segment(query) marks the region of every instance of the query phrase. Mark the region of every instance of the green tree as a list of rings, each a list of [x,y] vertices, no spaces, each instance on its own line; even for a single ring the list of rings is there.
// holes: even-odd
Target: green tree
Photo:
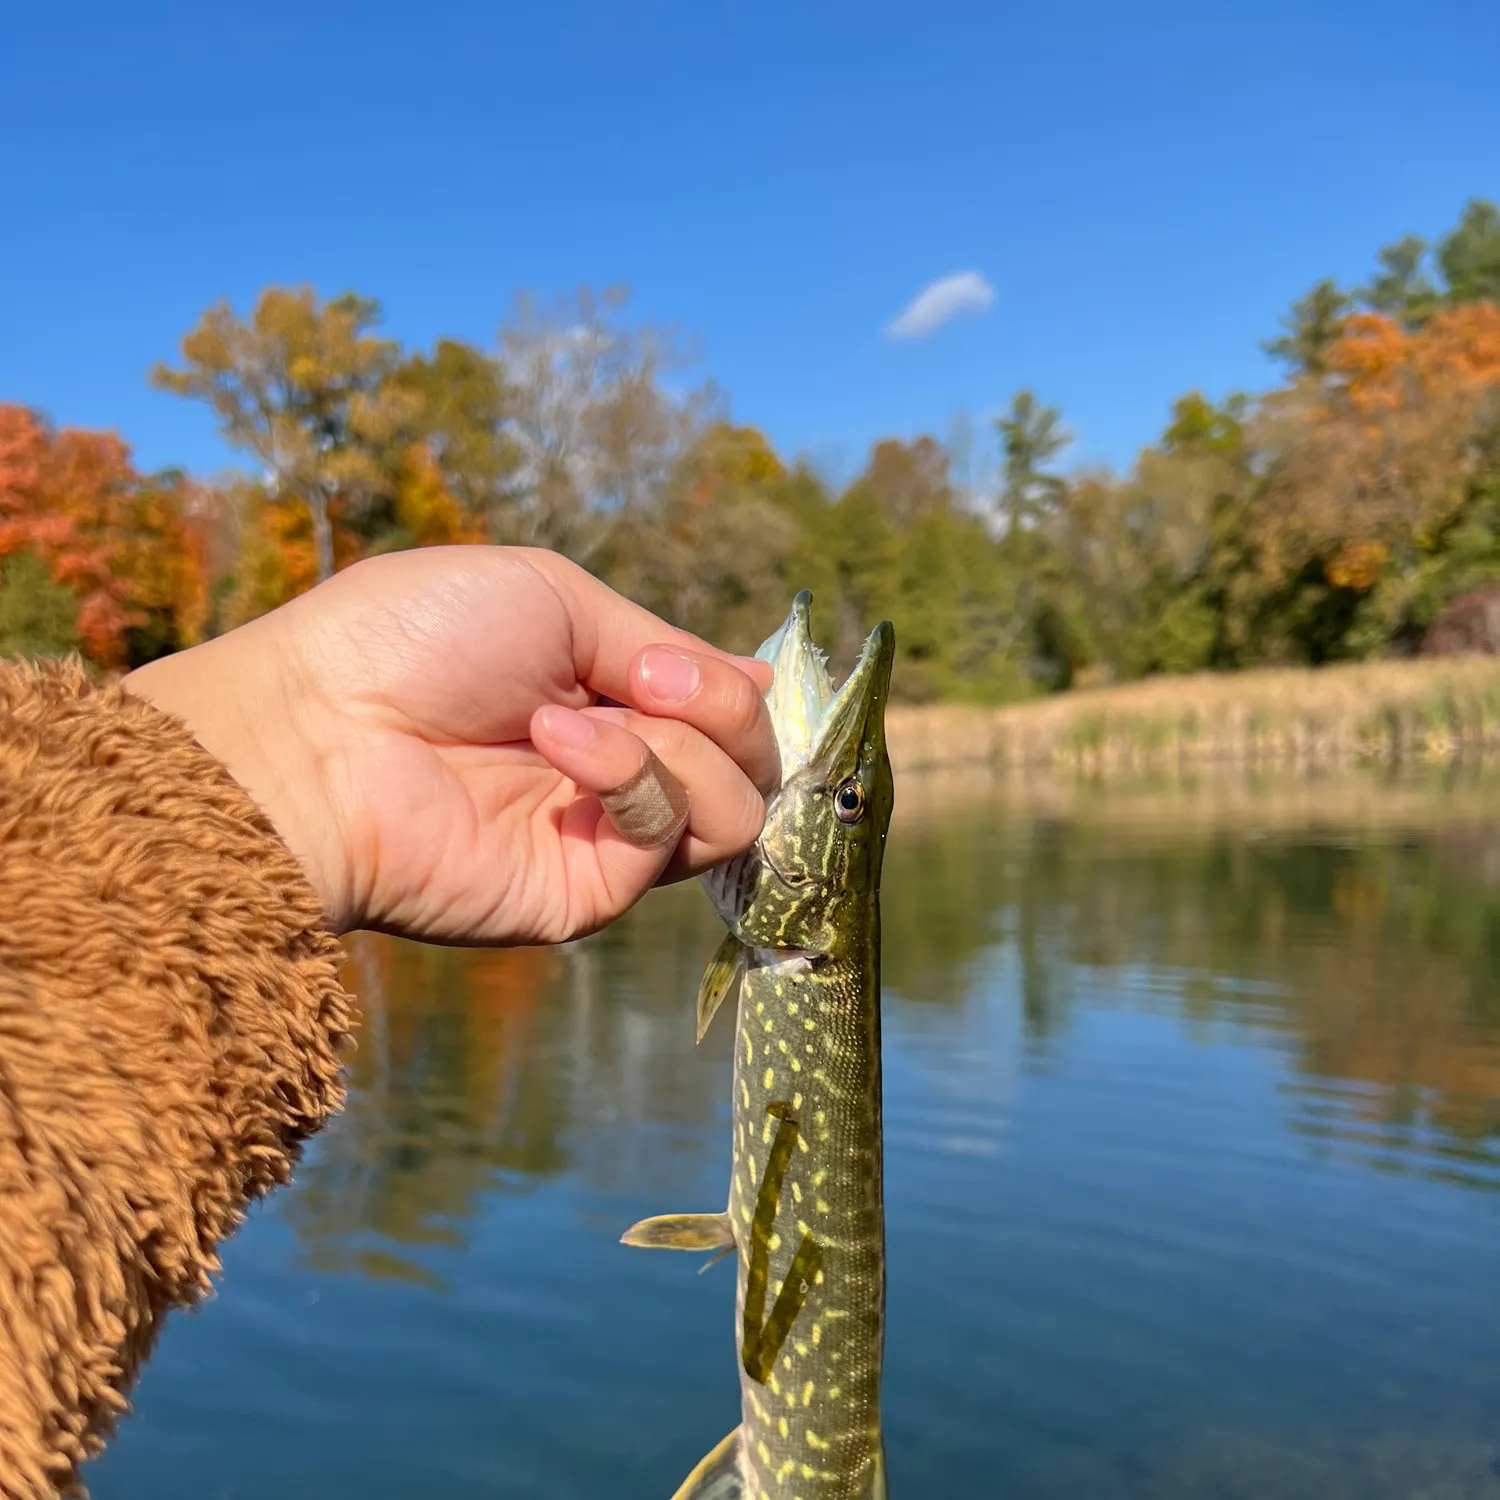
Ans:
[[[69,588],[54,580],[44,561],[29,552],[17,552],[0,562],[0,656],[36,659],[66,656],[81,646],[78,626],[79,600]]]
[[[1262,345],[1267,353],[1286,364],[1294,375],[1306,374],[1321,375],[1325,370],[1325,351],[1342,333],[1353,306],[1352,299],[1329,278],[1319,282],[1284,315],[1281,321],[1283,332],[1281,336]]]
[[[1419,236],[1409,235],[1381,249],[1378,255],[1379,270],[1368,285],[1360,289],[1356,295],[1369,308],[1407,324],[1419,323],[1431,314],[1440,301],[1439,291],[1425,273],[1424,266],[1428,253],[1428,243]]]
[[[1437,259],[1446,283],[1448,301],[1460,303],[1486,301],[1500,304],[1500,208],[1490,201],[1474,200],[1467,205],[1457,226],[1438,244]]]
[[[1046,468],[1072,441],[1071,435],[1063,426],[1058,408],[1039,404],[1033,391],[1025,388],[1014,396],[1008,412],[994,420],[1002,445],[1002,485],[999,499],[1002,517],[1008,532],[1018,532],[1039,522],[1063,490],[1065,482]]]
[[[1180,399],[1173,405],[1172,418],[1163,435],[1161,447],[1167,452],[1218,456],[1235,463],[1243,456],[1245,441],[1244,423],[1248,408],[1248,398],[1241,394],[1233,394],[1217,406],[1195,390]]]

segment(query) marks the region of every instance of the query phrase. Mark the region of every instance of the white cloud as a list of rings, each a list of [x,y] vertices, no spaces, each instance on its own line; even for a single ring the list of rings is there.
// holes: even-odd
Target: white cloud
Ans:
[[[964,271],[939,278],[927,285],[887,327],[886,332],[891,337],[899,339],[919,338],[931,333],[961,313],[986,310],[993,304],[994,290],[977,271]]]

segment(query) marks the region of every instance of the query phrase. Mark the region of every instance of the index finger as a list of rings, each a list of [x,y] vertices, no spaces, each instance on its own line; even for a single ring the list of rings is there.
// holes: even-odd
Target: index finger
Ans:
[[[778,745],[766,698],[749,676],[715,655],[678,650],[654,644],[637,655],[631,666],[633,703],[646,714],[673,718],[694,728],[718,745],[744,772],[763,795],[775,791],[780,782],[781,769]]]
[[[637,705],[629,667],[640,650],[651,644],[674,646],[717,658],[743,671],[763,694],[771,685],[772,667],[754,658],[727,653],[687,631],[671,625],[608,586],[578,565],[546,549],[515,549],[552,588],[569,614],[577,679],[595,693],[623,704]]]

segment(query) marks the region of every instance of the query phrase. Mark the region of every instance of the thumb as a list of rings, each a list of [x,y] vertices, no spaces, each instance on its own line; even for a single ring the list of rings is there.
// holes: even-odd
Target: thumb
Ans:
[[[607,921],[630,907],[659,880],[675,852],[689,821],[690,799],[685,786],[640,738],[618,725],[555,704],[537,710],[531,724],[532,742],[544,757],[587,797],[564,814],[565,850],[576,876],[601,884]]]
[[[687,790],[647,745],[638,741],[644,753],[639,769],[616,787],[596,790],[596,794],[609,820],[622,837],[633,846],[643,850],[672,849],[688,823],[689,801]]]

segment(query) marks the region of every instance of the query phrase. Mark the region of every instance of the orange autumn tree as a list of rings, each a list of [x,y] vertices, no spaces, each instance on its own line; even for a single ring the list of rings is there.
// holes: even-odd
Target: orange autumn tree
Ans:
[[[360,526],[353,525],[339,500],[328,508],[334,570],[342,570],[363,556],[413,547],[483,543],[488,540],[484,526],[453,494],[427,445],[416,442],[398,456],[383,483],[392,496],[373,528],[368,508],[359,516]],[[318,542],[309,512],[303,503],[250,487],[241,496],[243,536],[235,571],[237,580],[225,608],[223,624],[230,628],[265,613],[314,586],[319,581]]]
[[[1265,573],[1289,578],[1316,565],[1328,585],[1363,595],[1385,587],[1389,614],[1413,602],[1421,588],[1424,564],[1442,551],[1441,538],[1461,520],[1490,461],[1484,438],[1500,415],[1500,309],[1486,302],[1444,308],[1416,328],[1379,313],[1352,313],[1323,353],[1321,369],[1268,402],[1254,436],[1270,460],[1267,482],[1251,524]]]
[[[391,531],[387,538],[377,540],[377,549],[384,550],[408,546],[479,544],[488,540],[481,519],[471,514],[449,488],[442,469],[425,443],[413,443],[404,452],[397,467]]]
[[[134,468],[128,446],[114,435],[70,429],[53,430],[28,408],[0,404],[0,560],[32,559],[76,601],[76,638],[82,653],[98,667],[128,666],[132,648],[150,655],[200,639],[207,613],[207,590],[202,541],[192,522],[194,487],[178,478],[144,479]]]

